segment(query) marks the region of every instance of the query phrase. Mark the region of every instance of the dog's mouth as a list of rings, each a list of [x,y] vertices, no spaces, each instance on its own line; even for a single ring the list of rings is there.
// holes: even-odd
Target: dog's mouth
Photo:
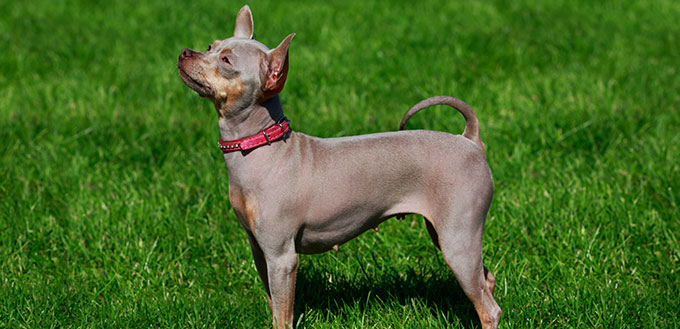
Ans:
[[[184,71],[182,65],[178,63],[178,70],[181,78],[184,83],[190,88],[198,93],[202,97],[206,97],[212,94],[212,90],[213,91],[211,87],[201,82],[194,78]]]

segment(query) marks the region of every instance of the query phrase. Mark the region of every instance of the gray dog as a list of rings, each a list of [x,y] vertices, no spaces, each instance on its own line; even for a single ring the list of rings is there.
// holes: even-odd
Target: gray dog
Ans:
[[[443,104],[455,107],[466,119],[463,136],[427,130],[390,132],[350,137],[322,139],[290,130],[277,94],[283,89],[288,69],[288,48],[294,34],[289,35],[273,50],[252,39],[253,30],[252,13],[247,5],[238,12],[233,37],[213,42],[204,53],[183,48],[178,60],[179,75],[187,86],[213,102],[217,111],[221,138],[219,145],[223,152],[229,179],[229,199],[238,219],[248,236],[256,266],[266,291],[275,328],[293,328],[293,306],[298,259],[297,254],[313,254],[328,251],[370,229],[389,218],[413,213],[424,216],[429,234],[468,297],[473,302],[484,329],[497,327],[502,312],[493,297],[495,278],[482,264],[482,230],[494,189],[480,136],[477,118],[469,106],[457,99],[443,96],[426,99],[410,109],[402,120],[400,130],[412,114],[429,106]]]

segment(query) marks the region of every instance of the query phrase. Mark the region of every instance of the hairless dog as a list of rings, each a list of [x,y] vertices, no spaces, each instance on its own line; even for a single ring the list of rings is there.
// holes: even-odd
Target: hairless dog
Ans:
[[[247,234],[256,266],[267,295],[274,328],[292,328],[295,285],[299,254],[313,254],[328,251],[370,229],[389,218],[406,214],[423,215],[430,236],[475,308],[485,329],[497,327],[502,312],[493,297],[495,278],[482,264],[482,231],[494,188],[480,136],[477,118],[470,107],[458,99],[443,96],[426,99],[409,110],[401,122],[400,130],[411,115],[428,106],[443,104],[456,108],[465,118],[466,124],[463,135],[423,130],[400,131],[327,139],[310,136],[290,129],[278,96],[284,86],[288,70],[288,49],[294,34],[290,34],[273,50],[252,39],[253,29],[252,13],[247,5],[238,12],[233,37],[213,42],[204,53],[183,48],[177,63],[182,81],[201,96],[212,100],[217,111],[220,134],[219,146],[223,153],[229,180],[229,200],[241,225]]]

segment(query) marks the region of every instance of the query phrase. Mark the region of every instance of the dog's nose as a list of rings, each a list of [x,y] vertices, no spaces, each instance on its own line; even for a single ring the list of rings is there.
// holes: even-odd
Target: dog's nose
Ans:
[[[186,48],[184,48],[181,53],[181,56],[184,57],[191,57],[194,52],[190,49]]]

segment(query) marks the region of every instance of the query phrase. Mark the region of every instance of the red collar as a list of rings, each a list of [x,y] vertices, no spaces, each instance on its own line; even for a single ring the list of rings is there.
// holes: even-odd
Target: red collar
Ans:
[[[265,144],[270,144],[272,142],[282,138],[289,132],[289,120],[284,119],[279,123],[274,124],[254,135],[236,140],[219,140],[218,145],[223,152],[242,151],[256,148]]]

